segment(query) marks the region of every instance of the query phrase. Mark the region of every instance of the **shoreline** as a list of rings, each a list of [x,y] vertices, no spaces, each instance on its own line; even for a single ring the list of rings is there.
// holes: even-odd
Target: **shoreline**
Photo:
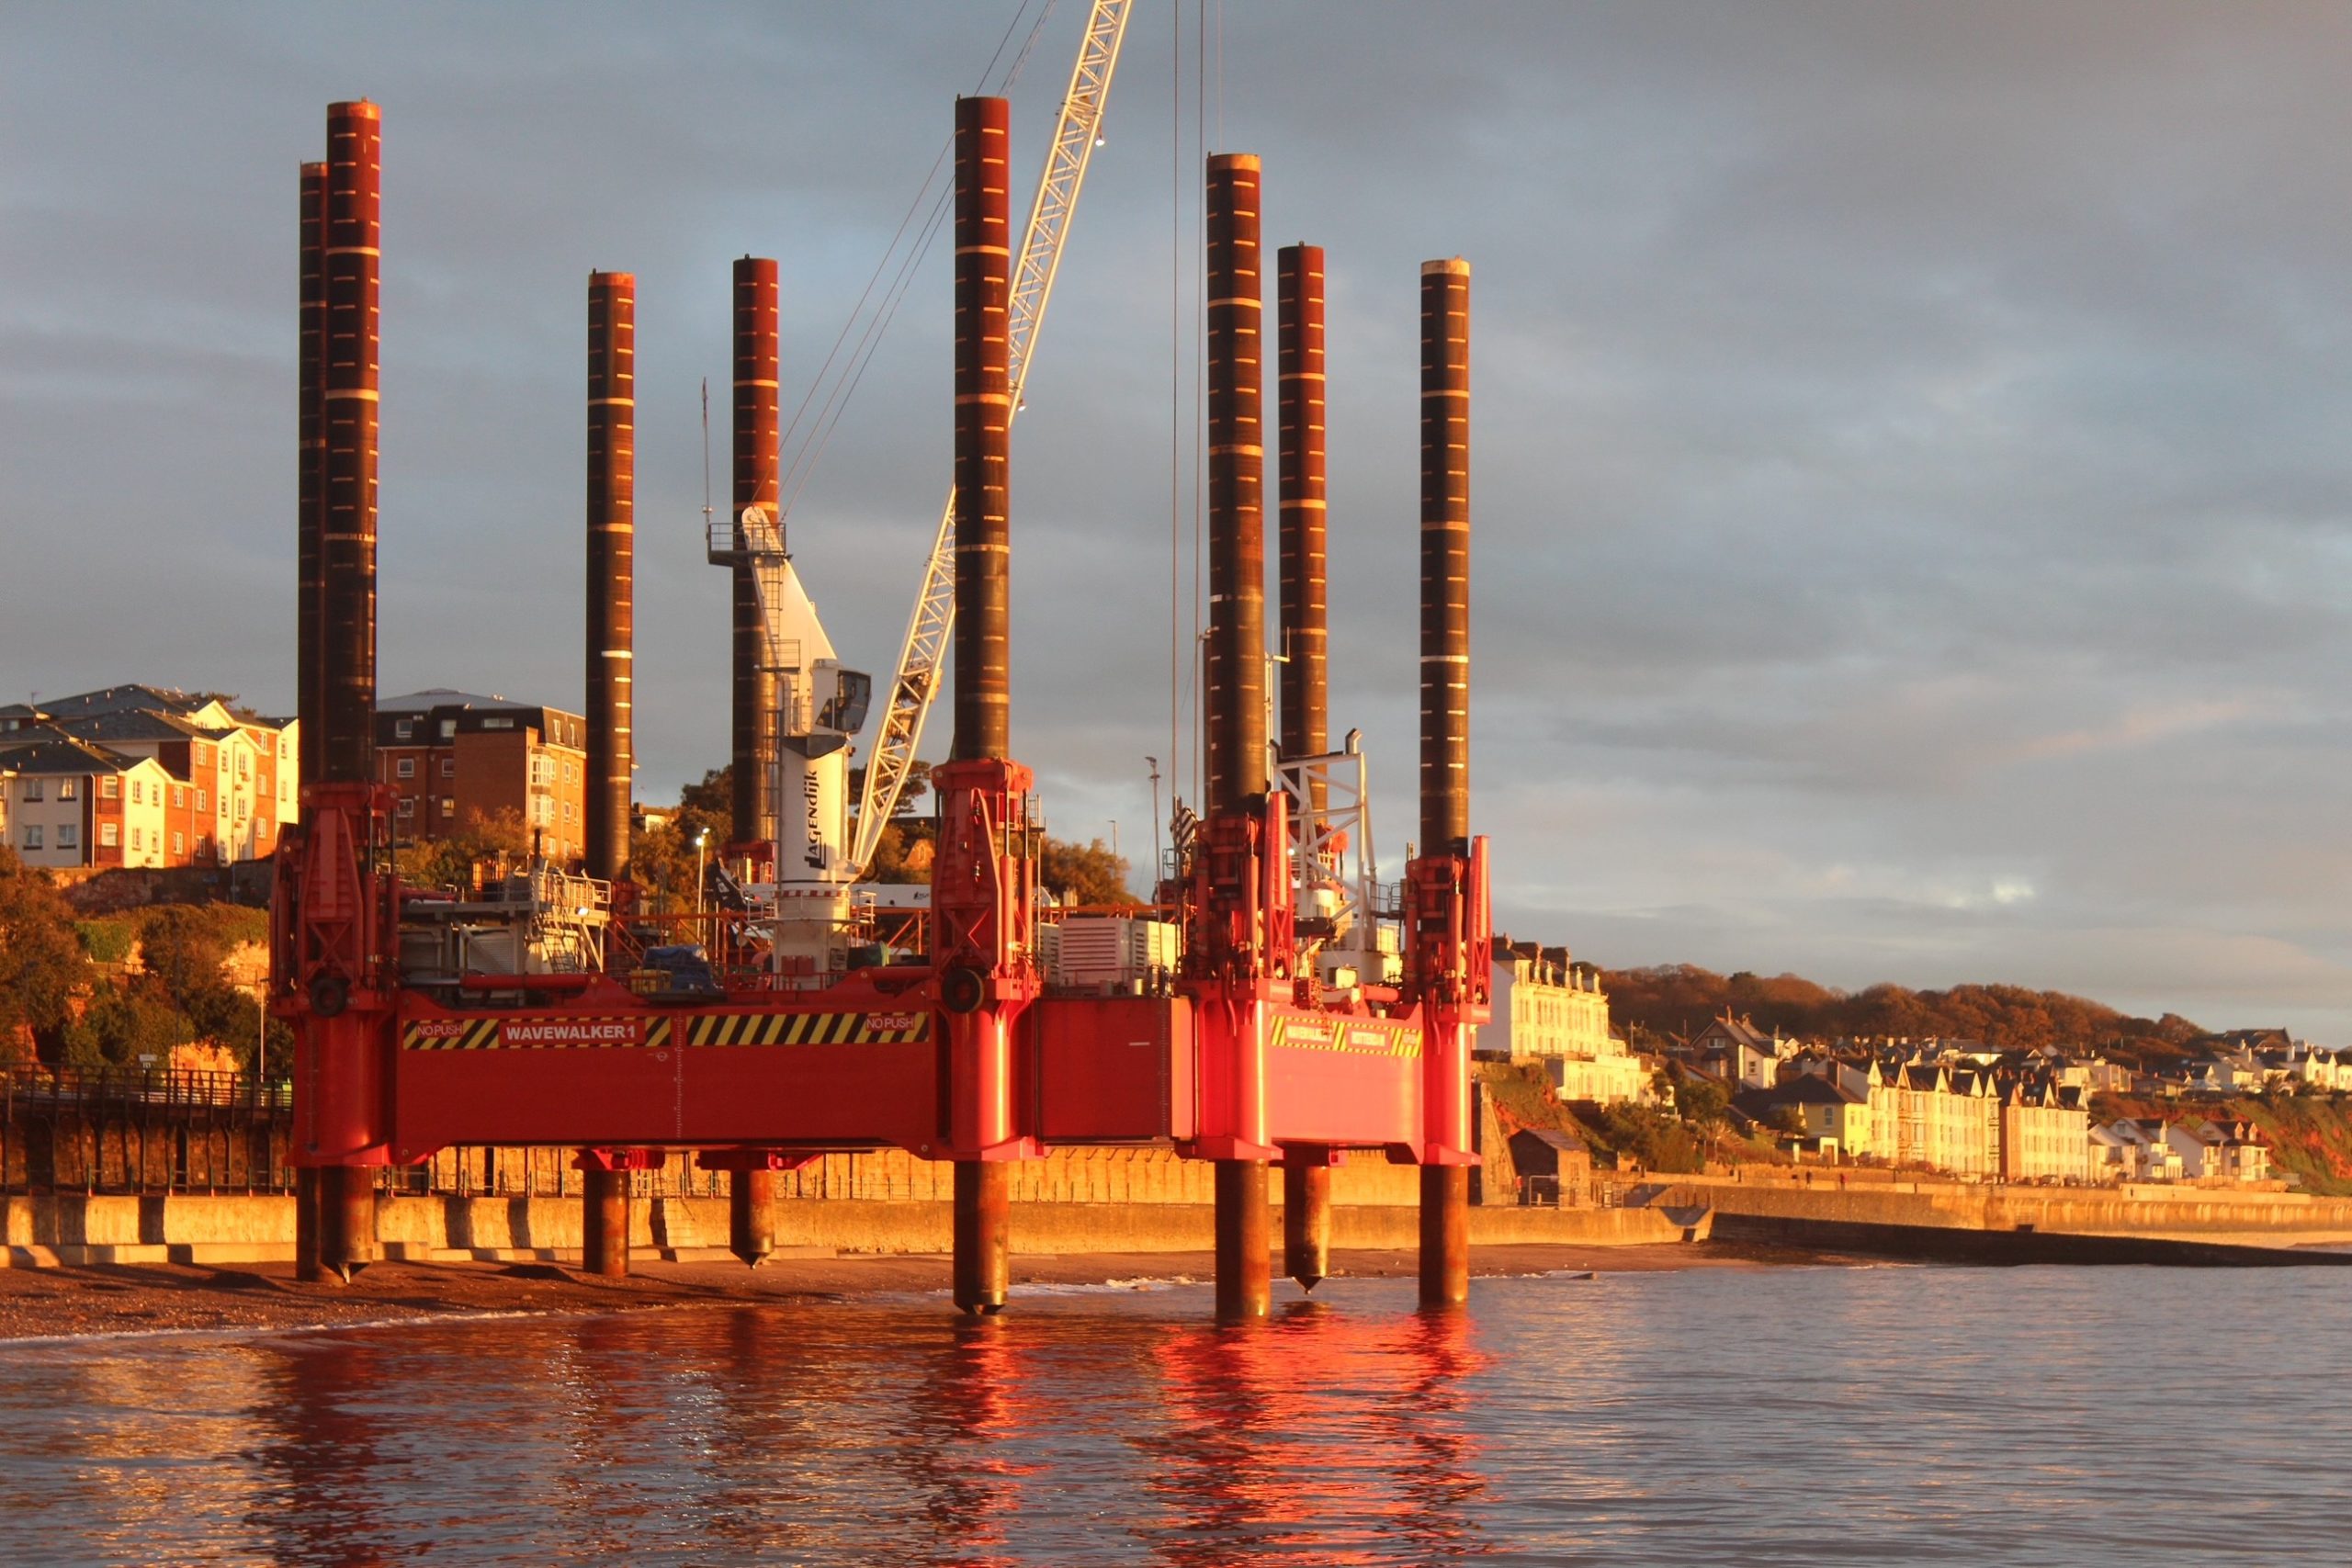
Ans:
[[[627,1280],[610,1282],[558,1264],[387,1261],[368,1266],[350,1285],[299,1283],[289,1263],[223,1267],[163,1264],[86,1265],[37,1269],[0,1269],[0,1340],[19,1342],[187,1333],[325,1329],[544,1314],[603,1314],[644,1311],[837,1303],[885,1295],[944,1293],[951,1282],[949,1259],[941,1255],[773,1258],[756,1271],[736,1263],[642,1261]],[[1473,1276],[1490,1278],[1574,1272],[1645,1272],[1845,1264],[1847,1256],[1812,1248],[1737,1243],[1634,1245],[1524,1244],[1477,1248]],[[1215,1269],[1212,1253],[1101,1253],[1015,1257],[1013,1312],[1022,1286],[1208,1283]],[[1412,1277],[1418,1262],[1410,1250],[1334,1250],[1334,1280]],[[1277,1276],[1277,1294],[1295,1290]]]

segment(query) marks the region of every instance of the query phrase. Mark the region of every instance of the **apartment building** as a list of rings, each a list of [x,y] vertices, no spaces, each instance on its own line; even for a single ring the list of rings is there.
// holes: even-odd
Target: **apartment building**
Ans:
[[[126,756],[72,738],[44,736],[40,731],[19,731],[0,739],[20,741],[0,749],[0,821],[5,821],[6,840],[27,865],[43,869],[153,867],[187,863],[191,818],[187,788],[151,758]]]
[[[2004,1180],[2079,1183],[2093,1179],[2093,1157],[2086,1096],[2081,1088],[2043,1081],[2026,1080],[2011,1083],[2000,1096],[1999,1174]]]
[[[1999,1168],[2001,1100],[1988,1072],[1929,1063],[1872,1064],[1867,1098],[1876,1154],[1891,1162],[1964,1175],[1992,1176]]]
[[[1571,962],[1565,949],[1510,944],[1505,938],[1495,948],[1490,1022],[1480,1029],[1479,1051],[1544,1066],[1555,1093],[1561,1100],[1608,1104],[1642,1100],[1651,1097],[1650,1068],[1611,1032],[1606,996],[1593,966]]]
[[[397,835],[411,842],[446,837],[471,819],[514,811],[537,834],[540,853],[559,863],[575,861],[584,852],[585,720],[580,716],[541,705],[436,688],[378,701],[375,739],[379,779],[396,791]]]
[[[165,778],[162,860],[133,858],[116,862],[95,852],[109,847],[77,833],[78,848],[93,852],[80,860],[63,860],[50,849],[45,864],[67,865],[223,863],[261,859],[275,852],[280,833],[298,816],[299,724],[233,709],[220,698],[144,684],[127,684],[0,710],[0,769],[28,746],[71,741],[119,760],[153,761]],[[144,803],[153,787],[149,776],[124,773],[119,784],[126,807],[134,786]],[[150,852],[150,825],[124,821],[118,849],[130,855],[130,832],[138,829],[143,856]]]

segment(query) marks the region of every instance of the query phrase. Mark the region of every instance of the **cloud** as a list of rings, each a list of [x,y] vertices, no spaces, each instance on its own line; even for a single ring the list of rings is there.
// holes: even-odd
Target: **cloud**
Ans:
[[[1454,253],[1474,261],[1479,822],[1508,848],[1510,920],[1607,961],[1805,970],[1834,983],[2016,977],[2226,1021],[2269,1014],[2342,1038],[2352,996],[2335,779],[2346,769],[2351,389],[2352,105],[2339,90],[2352,14],[2331,5],[1490,5],[1473,9],[1360,3],[1228,9],[1203,142],[1266,155],[1268,240],[1314,239],[1330,254],[1334,718],[1365,728],[1385,853],[1412,834],[1416,265]],[[813,374],[1012,15],[1012,6],[509,6],[25,8],[0,66],[0,687],[9,696],[145,677],[290,704],[293,190],[332,98],[367,92],[386,109],[382,666],[388,685],[454,684],[578,700],[582,294],[592,267],[639,275],[639,789],[659,796],[724,755],[722,578],[701,559],[701,381],[728,378],[726,262],[748,250],[783,261],[786,379]],[[1069,831],[1148,820],[1143,755],[1170,755],[1169,649],[1190,642],[1193,534],[1188,416],[1170,398],[1192,378],[1186,277],[1170,276],[1170,234],[1193,238],[1190,130],[1171,168],[1170,13],[1139,12],[1015,440],[1016,735]],[[793,545],[838,645],[878,671],[891,662],[947,476],[945,269],[933,255],[793,513]],[[1075,20],[1057,15],[1016,92],[1020,163],[1039,153]]]

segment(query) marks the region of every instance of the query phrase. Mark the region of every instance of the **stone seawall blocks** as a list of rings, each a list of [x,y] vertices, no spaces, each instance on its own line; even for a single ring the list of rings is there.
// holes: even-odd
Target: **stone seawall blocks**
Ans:
[[[293,1200],[277,1196],[179,1198],[18,1198],[6,1200],[7,1260],[17,1266],[119,1262],[229,1264],[289,1259],[293,1238]],[[387,1259],[576,1259],[582,1243],[578,1198],[471,1198],[387,1196],[377,1201],[378,1235]],[[1213,1244],[1213,1207],[1207,1203],[1032,1201],[1012,1206],[1012,1248],[1028,1255],[1205,1252]],[[784,1199],[775,1207],[778,1251],[797,1256],[945,1254],[952,1246],[950,1203],[937,1200]],[[1684,1240],[1684,1227],[1663,1209],[1472,1209],[1472,1242],[1488,1246],[1543,1242],[1589,1245],[1638,1245]],[[725,1199],[667,1197],[631,1203],[631,1244],[641,1256],[717,1260],[729,1222]],[[1335,1247],[1402,1251],[1418,1246],[1418,1209],[1374,1202],[1334,1205]]]
[[[1686,1178],[1663,1177],[1655,1185],[1660,1201],[1711,1206],[1724,1214],[1846,1224],[2127,1236],[2274,1235],[2285,1242],[2352,1233],[2352,1201],[2292,1194],[2236,1194],[2207,1189],[2149,1191],[1983,1186],[1946,1183],[1855,1186],[1841,1190],[1825,1180],[1810,1187],[1774,1182],[1693,1181]]]

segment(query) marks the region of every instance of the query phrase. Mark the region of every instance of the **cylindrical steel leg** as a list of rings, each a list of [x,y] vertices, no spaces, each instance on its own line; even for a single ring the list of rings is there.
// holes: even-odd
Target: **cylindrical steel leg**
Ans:
[[[1329,1275],[1331,1173],[1329,1165],[1305,1159],[1286,1159],[1283,1166],[1284,1269],[1288,1276],[1308,1292]]]
[[[1468,1219],[1469,1172],[1467,1167],[1426,1165],[1421,1168],[1419,1244],[1419,1300],[1422,1306],[1461,1306],[1468,1300]]]
[[[627,1278],[629,1271],[629,1214],[628,1173],[591,1168],[584,1170],[582,1224],[584,1272],[613,1280]]]
[[[305,1282],[318,1282],[326,1276],[322,1263],[319,1219],[319,1171],[313,1167],[296,1169],[294,1195],[296,1209],[296,1279]]]
[[[1469,263],[1456,259],[1428,262],[1422,268],[1420,719],[1419,785],[1422,852],[1466,853],[1469,827],[1470,532],[1469,467]]]
[[[1260,160],[1252,154],[1213,155],[1207,166],[1205,228],[1210,626],[1203,670],[1205,796],[1212,813],[1237,812],[1268,788],[1262,487],[1263,470]]]
[[[774,1202],[777,1174],[771,1170],[737,1170],[729,1174],[729,1251],[748,1266],[757,1268],[775,1249]]]
[[[1421,439],[1420,848],[1425,855],[1469,856],[1470,512],[1469,507],[1469,264],[1455,258],[1428,262],[1422,268]],[[1441,930],[1416,931],[1419,983],[1431,1004],[1424,1100],[1430,1145],[1459,1149],[1466,1146],[1466,1026],[1458,1021],[1463,995],[1440,995],[1443,967],[1466,961],[1469,948]],[[1424,1165],[1421,1179],[1419,1296],[1423,1306],[1453,1306],[1466,1302],[1468,1287],[1467,1167]]]
[[[365,1167],[321,1167],[317,1173],[318,1204],[318,1243],[321,1267],[347,1283],[376,1254],[376,1201],[372,1171]]]
[[[322,580],[325,333],[324,236],[326,217],[327,164],[304,163],[301,172],[301,254],[298,378],[299,415],[298,519],[298,648],[297,713],[300,724],[300,782],[308,785],[319,778],[322,748],[321,596]],[[316,1278],[315,1239],[312,1235],[311,1268]]]
[[[952,757],[959,760],[1010,756],[1009,732],[1009,423],[1012,412],[1009,379],[1010,222],[1009,210],[1009,104],[1002,98],[969,97],[956,104],[955,317],[954,369],[955,597]]]
[[[1263,1319],[1271,1310],[1271,1260],[1266,1162],[1220,1159],[1215,1163],[1216,1274],[1216,1313],[1221,1320]]]
[[[956,1307],[968,1314],[981,1314],[1000,1312],[1006,1303],[1009,1287],[1009,1247],[1010,1168],[1001,1162],[956,1161],[954,1169],[954,1297]]]
[[[339,1282],[348,1279],[343,1266],[345,1254],[342,1202],[341,1168],[318,1168],[315,1173],[316,1205],[315,1217],[319,1262],[322,1278]]]
[[[1297,243],[1278,252],[1278,349],[1280,627],[1281,749],[1285,759],[1317,755],[1329,750],[1326,555],[1327,513],[1325,387],[1324,254],[1321,247]],[[1310,779],[1307,806],[1317,815],[1325,809],[1328,780]]]
[[[587,601],[585,623],[587,781],[583,857],[589,875],[605,880],[622,877],[628,863],[634,724],[633,630],[634,371],[634,276],[626,272],[592,273],[588,291],[587,436]]]
[[[774,513],[779,501],[779,279],[776,261],[745,255],[732,264],[734,360],[731,453],[733,538],[741,548],[741,514],[755,504]],[[765,666],[757,583],[749,559],[739,559],[733,569],[730,730],[732,779],[730,829],[733,841],[740,844],[774,837],[775,807],[769,769],[775,760],[775,679]]]
[[[377,687],[376,592],[379,423],[380,112],[371,102],[336,103],[329,107],[322,288],[324,305],[321,402],[320,595],[318,614],[320,736],[303,735],[304,747],[320,746],[319,778],[336,783],[375,783],[373,747]]]

